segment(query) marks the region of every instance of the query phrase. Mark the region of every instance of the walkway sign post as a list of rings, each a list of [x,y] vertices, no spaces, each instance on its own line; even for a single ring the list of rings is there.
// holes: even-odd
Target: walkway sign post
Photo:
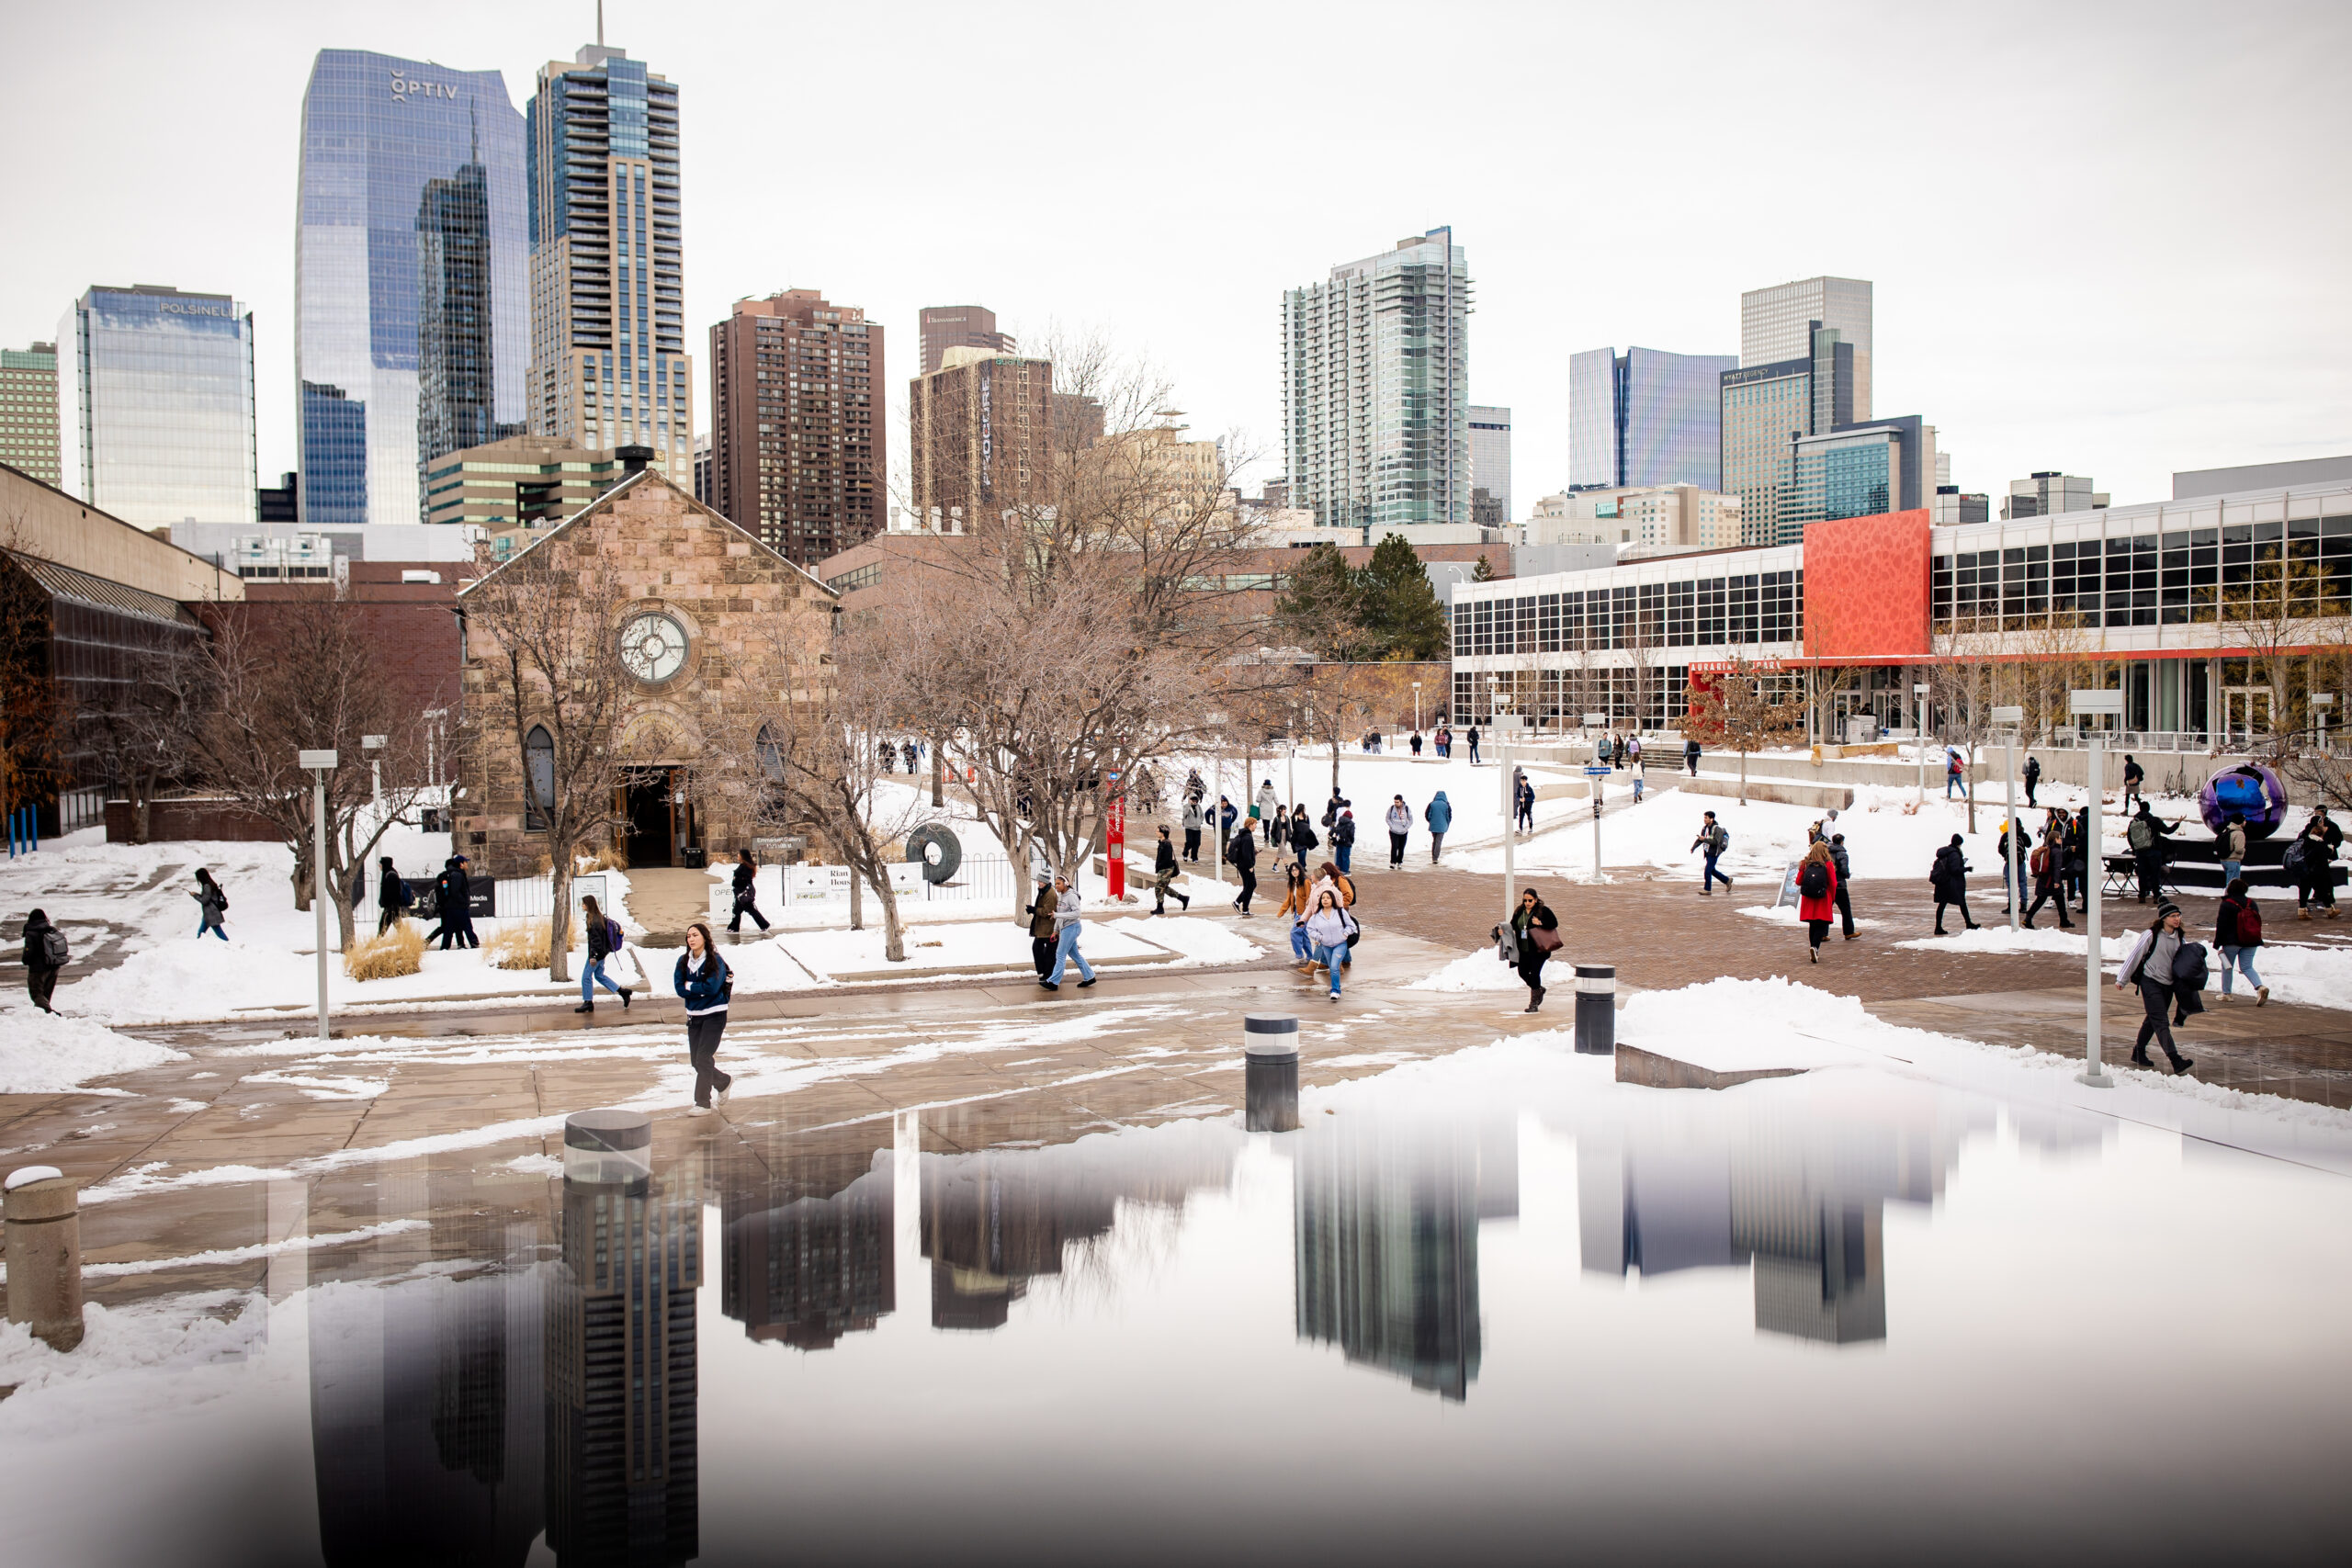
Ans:
[[[1114,902],[1123,899],[1125,891],[1125,793],[1121,785],[1122,773],[1114,769],[1104,775],[1105,793],[1107,897]]]
[[[2106,871],[2102,821],[2103,764],[2102,745],[2103,727],[2087,727],[2087,803],[2084,830],[2087,950],[2086,967],[2086,1065],[2075,1081],[2096,1088],[2112,1088],[2115,1080],[2102,1069],[2100,1011],[2102,983],[2101,891]],[[2076,690],[2070,693],[2070,715],[2076,719],[2122,715],[2122,693],[2119,690]]]
[[[2022,835],[2016,810],[2015,784],[2017,774],[2015,750],[2016,740],[2025,716],[2022,706],[1994,706],[1990,711],[1991,723],[2002,729],[2005,752],[2005,795],[2008,853],[2003,870],[2008,885],[2005,889],[2005,902],[2008,909],[2010,929],[2013,933],[2018,930],[2022,892],[2021,871],[2023,863]]]
[[[1916,806],[1924,806],[1924,771],[1927,739],[1927,698],[1931,687],[1926,682],[1916,682],[1913,686],[1917,721],[1915,739],[1915,752],[1917,761],[1917,775]]]
[[[1610,772],[1607,766],[1594,764],[1587,766],[1586,773],[1592,782],[1592,817],[1594,856],[1592,884],[1597,886],[1602,884],[1601,835],[1602,795],[1604,783]]]
[[[331,750],[300,750],[298,756],[299,765],[313,775],[313,853],[318,1032],[321,1042],[330,1039],[329,1010],[329,949],[327,922],[329,901],[325,867],[327,853],[325,777],[338,766],[338,753]]]

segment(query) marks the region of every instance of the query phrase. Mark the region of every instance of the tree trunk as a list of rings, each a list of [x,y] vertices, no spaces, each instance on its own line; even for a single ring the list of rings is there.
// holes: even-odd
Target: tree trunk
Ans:
[[[854,931],[864,931],[863,906],[862,895],[865,877],[853,866],[854,873],[850,886],[850,930]]]
[[[944,807],[944,767],[942,745],[935,739],[932,744],[933,766],[932,805],[935,809]]]
[[[306,913],[311,910],[312,895],[311,856],[307,850],[307,832],[304,845],[297,848],[291,879],[293,887],[295,907],[298,911]]]
[[[1739,784],[1740,788],[1739,804],[1745,806],[1747,802],[1746,792],[1747,781],[1746,765],[1748,754],[1743,750],[1740,753],[1740,765]]]
[[[573,880],[574,847],[568,837],[560,845],[550,841],[550,943],[549,976],[552,982],[562,983],[568,981],[569,942],[571,933],[571,888]]]
[[[331,896],[335,903],[335,914],[341,950],[348,953],[356,941],[355,884],[364,885],[356,868],[337,865],[331,863],[328,869],[328,883]]]
[[[874,869],[880,874],[874,876],[873,886],[882,906],[885,934],[885,962],[895,964],[906,962],[903,927],[895,893],[885,867],[881,865],[876,855]]]

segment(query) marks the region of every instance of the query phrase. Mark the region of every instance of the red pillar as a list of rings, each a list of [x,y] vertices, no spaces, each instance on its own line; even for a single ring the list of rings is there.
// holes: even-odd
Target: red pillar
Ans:
[[[1114,899],[1123,898],[1125,893],[1124,798],[1119,772],[1112,772],[1105,776],[1107,826],[1106,862],[1108,894]]]

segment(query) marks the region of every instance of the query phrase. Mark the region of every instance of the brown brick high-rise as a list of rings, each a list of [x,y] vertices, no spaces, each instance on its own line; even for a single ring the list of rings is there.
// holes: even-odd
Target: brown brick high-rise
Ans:
[[[910,382],[910,487],[916,527],[946,533],[960,533],[982,516],[1049,502],[1056,443],[1053,366],[1048,361],[993,355],[960,344],[948,352],[945,367]]]
[[[997,318],[991,310],[975,305],[922,308],[919,314],[920,375],[929,375],[942,368],[946,350],[957,346],[981,348],[994,354],[1016,354],[1018,344],[1012,335],[997,331]]]
[[[814,289],[789,289],[763,299],[738,300],[729,318],[710,329],[713,423],[710,505],[797,564],[808,565],[883,531],[887,515],[885,407],[878,391],[885,384],[884,328],[867,321],[861,309],[833,305]]]

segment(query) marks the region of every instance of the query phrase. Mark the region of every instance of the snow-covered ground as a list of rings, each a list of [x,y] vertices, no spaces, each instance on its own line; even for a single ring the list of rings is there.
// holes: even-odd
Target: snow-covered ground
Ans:
[[[2272,942],[2256,950],[2255,966],[2277,1001],[2352,1010],[2352,948]],[[2087,953],[2087,936],[2079,924],[2071,931],[2046,925],[2011,932],[2005,924],[1987,920],[1979,930],[1942,938],[1931,937],[1897,942],[1897,946],[1987,953],[2047,953],[2082,960]],[[2134,907],[2109,911],[2111,919],[2126,922],[2125,931],[2102,937],[2102,964],[2111,973],[2120,966],[2146,926],[2145,910],[2132,919]],[[2208,955],[2212,976],[2205,991],[2209,998],[2221,995],[2221,954],[2213,950]],[[2212,931],[2187,927],[2188,939],[2211,945]],[[2233,982],[2238,992],[2247,991],[2250,986],[2241,972]]]

